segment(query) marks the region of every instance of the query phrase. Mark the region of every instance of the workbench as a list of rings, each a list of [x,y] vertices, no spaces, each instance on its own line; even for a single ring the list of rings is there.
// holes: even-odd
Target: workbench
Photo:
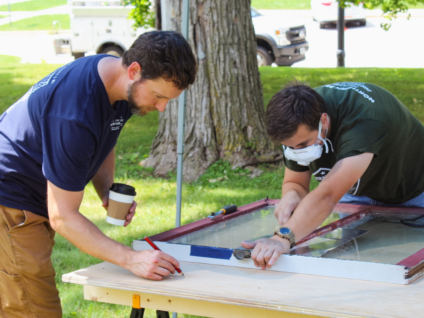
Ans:
[[[401,285],[280,272],[268,270],[251,269],[196,263],[180,262],[181,268],[186,276],[172,275],[161,281],[153,281],[137,277],[130,272],[118,266],[105,262],[61,276],[63,282],[84,285],[84,299],[94,301],[167,311],[210,317],[247,318],[265,318],[339,317],[424,317],[424,278],[421,278],[409,285]]]

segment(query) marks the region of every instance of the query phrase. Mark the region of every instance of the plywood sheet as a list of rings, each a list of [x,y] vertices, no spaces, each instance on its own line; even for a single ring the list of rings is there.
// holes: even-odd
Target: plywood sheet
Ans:
[[[159,282],[138,278],[128,271],[110,263],[103,263],[61,276],[64,282],[138,292],[150,294],[201,300],[211,302],[295,313],[308,313],[312,315],[331,317],[422,317],[422,301],[424,297],[424,280],[421,279],[407,286],[306,275],[203,264],[197,263],[181,262],[180,265],[186,276],[174,275]]]

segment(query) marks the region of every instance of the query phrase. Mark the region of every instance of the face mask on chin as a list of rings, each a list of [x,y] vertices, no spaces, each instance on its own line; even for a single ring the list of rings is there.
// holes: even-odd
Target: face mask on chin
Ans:
[[[320,158],[322,154],[323,149],[323,145],[319,145],[317,140],[313,145],[304,148],[298,149],[293,149],[282,145],[284,152],[284,156],[288,159],[293,161],[297,161],[298,165],[308,166],[311,162],[316,160]],[[326,132],[326,136],[324,140],[321,136],[322,130],[322,124],[321,119],[319,123],[318,135],[318,139],[323,141],[326,149],[326,153],[328,153],[329,147],[328,149],[327,140],[329,144],[330,143],[332,151],[334,151],[331,142],[327,137],[327,130]]]

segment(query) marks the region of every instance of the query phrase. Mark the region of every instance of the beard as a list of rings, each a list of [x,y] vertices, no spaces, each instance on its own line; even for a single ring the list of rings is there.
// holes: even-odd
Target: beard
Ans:
[[[134,99],[133,94],[134,90],[142,83],[139,81],[129,85],[127,92],[127,96],[128,100],[127,106],[131,113],[138,116],[144,116],[149,112],[147,107],[142,105],[140,106],[137,105]]]

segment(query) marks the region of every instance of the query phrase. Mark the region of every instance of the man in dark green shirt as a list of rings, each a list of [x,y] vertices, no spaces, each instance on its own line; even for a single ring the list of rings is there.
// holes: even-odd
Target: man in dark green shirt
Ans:
[[[424,175],[423,171],[424,149],[424,127],[393,94],[373,84],[344,82],[327,85],[313,89],[307,86],[296,84],[288,86],[274,96],[269,103],[266,114],[267,133],[270,137],[283,145],[286,169],[282,190],[282,198],[274,212],[282,228],[270,239],[264,239],[251,243],[242,243],[245,248],[253,248],[252,257],[256,265],[268,269],[282,253],[287,253],[295,241],[299,241],[319,226],[331,212],[338,202],[381,205],[395,205],[424,207]],[[312,175],[321,183],[314,191],[309,191],[309,186]]]

